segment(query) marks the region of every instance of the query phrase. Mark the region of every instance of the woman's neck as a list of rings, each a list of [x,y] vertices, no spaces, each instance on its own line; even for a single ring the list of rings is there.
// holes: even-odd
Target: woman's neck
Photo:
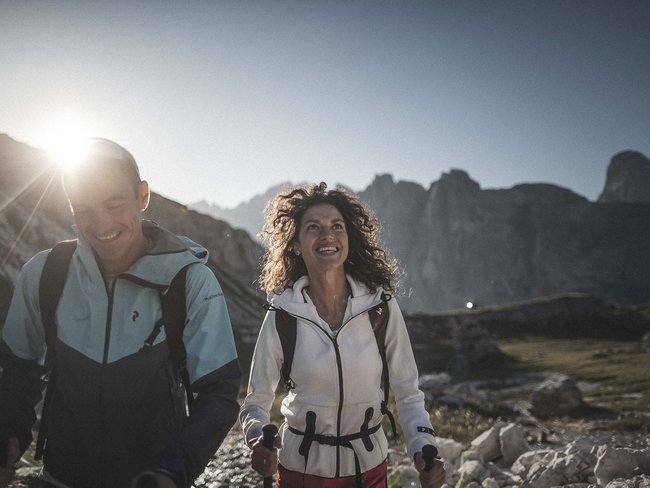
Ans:
[[[332,329],[337,329],[341,326],[347,305],[348,298],[351,294],[351,290],[344,273],[340,273],[314,276],[310,276],[310,285],[306,291],[314,304],[319,315],[329,324]]]

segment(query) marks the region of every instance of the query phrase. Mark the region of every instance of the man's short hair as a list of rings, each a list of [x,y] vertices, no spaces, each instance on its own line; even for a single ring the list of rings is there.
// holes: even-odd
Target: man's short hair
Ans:
[[[128,177],[136,192],[141,179],[138,166],[132,154],[122,146],[108,139],[102,138],[91,138],[86,141],[83,149],[81,158],[78,163],[65,168],[62,175],[63,184],[66,194],[76,179],[81,179],[90,174],[106,170],[118,170]]]

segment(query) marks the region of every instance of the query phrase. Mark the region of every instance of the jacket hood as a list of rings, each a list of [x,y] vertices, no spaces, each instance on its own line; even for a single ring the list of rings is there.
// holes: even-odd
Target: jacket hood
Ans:
[[[290,287],[280,290],[274,291],[268,294],[267,299],[273,307],[280,308],[294,315],[309,318],[310,314],[314,312],[314,307],[305,298],[303,292],[305,288],[309,286],[309,277],[305,275],[300,278]],[[381,296],[384,290],[379,288],[374,292],[370,292],[365,285],[355,280],[349,275],[346,274],[346,278],[350,286],[352,294],[349,300],[349,309],[352,316],[359,314],[376,305],[381,303]]]
[[[174,276],[185,266],[195,263],[207,264],[209,253],[205,248],[185,236],[177,236],[152,221],[142,220],[143,232],[150,242],[150,246],[147,250],[145,255],[139,259],[126,271],[121,275],[127,275],[152,287],[164,290],[169,287]],[[92,248],[82,237],[75,227],[78,239],[78,246],[77,251],[82,261],[91,273],[100,273]]]

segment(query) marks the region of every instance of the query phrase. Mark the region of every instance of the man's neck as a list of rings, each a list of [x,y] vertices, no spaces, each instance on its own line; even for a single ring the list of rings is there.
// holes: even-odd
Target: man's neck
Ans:
[[[126,271],[145,254],[148,246],[148,240],[144,236],[138,246],[133,248],[131,252],[127,255],[115,260],[107,261],[104,260],[99,263],[102,274],[106,279],[109,277],[114,277]]]

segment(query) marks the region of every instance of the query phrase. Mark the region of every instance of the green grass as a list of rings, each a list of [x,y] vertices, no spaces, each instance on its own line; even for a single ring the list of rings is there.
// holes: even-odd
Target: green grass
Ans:
[[[556,372],[570,375],[578,381],[587,405],[583,412],[585,416],[593,415],[592,427],[598,429],[650,432],[650,351],[636,341],[614,341],[590,339],[552,339],[536,337],[496,341],[501,349],[512,359],[490,367],[467,371],[467,380],[481,380],[499,379],[525,373],[543,373]],[[430,406],[429,410],[432,422],[439,436],[467,443],[494,424],[498,418],[507,418],[507,413],[481,411],[475,408],[454,408]],[[421,372],[445,371],[454,348],[449,341],[440,341],[433,349],[415,348],[415,355]],[[279,408],[285,390],[280,385],[271,414],[273,422],[282,423]],[[530,390],[499,393],[502,398],[512,400],[523,399],[530,400]],[[484,388],[497,390],[503,387],[496,382]],[[597,418],[596,413],[607,412],[606,418]],[[390,426],[386,420],[385,431],[390,433]],[[393,401],[390,409],[396,414]],[[401,435],[396,442],[404,441]]]
[[[640,411],[650,414],[650,352],[638,342],[624,342],[587,339],[577,340],[558,340],[535,338],[517,341],[503,341],[498,345],[516,361],[501,366],[503,373],[546,371],[552,371],[567,374],[579,381],[588,383],[590,387],[583,390],[583,394],[590,405],[609,409],[620,414],[630,411]],[[488,374],[489,370],[482,373]]]

